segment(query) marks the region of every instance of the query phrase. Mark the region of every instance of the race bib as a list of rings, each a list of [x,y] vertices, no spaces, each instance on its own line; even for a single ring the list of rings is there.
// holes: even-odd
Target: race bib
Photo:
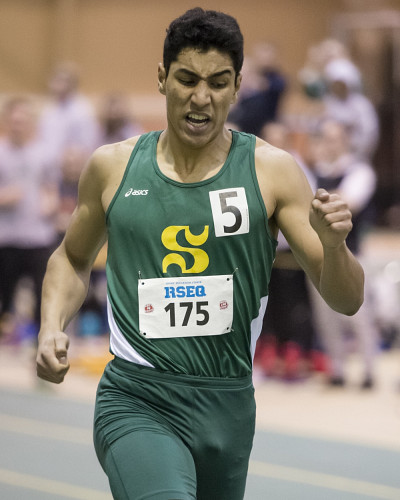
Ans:
[[[231,331],[233,318],[233,275],[168,278],[140,279],[138,283],[139,309],[139,325],[141,336],[152,339],[221,335]]]
[[[223,237],[249,233],[250,228],[249,217],[249,212],[245,189],[241,186],[236,188],[232,188],[209,192],[209,195],[213,218],[215,233],[215,237]]]

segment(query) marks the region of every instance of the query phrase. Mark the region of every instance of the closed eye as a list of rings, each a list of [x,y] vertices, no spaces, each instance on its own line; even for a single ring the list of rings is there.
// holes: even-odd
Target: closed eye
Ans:
[[[214,81],[213,83],[212,81],[210,85],[214,88],[219,89],[223,89],[227,87],[228,83],[226,82],[222,82]]]
[[[180,83],[185,86],[192,86],[196,85],[197,82],[195,80],[191,79],[178,79],[179,83]]]

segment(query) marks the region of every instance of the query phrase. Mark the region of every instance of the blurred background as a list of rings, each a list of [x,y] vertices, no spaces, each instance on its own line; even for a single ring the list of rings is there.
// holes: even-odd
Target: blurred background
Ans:
[[[391,452],[384,460],[400,465],[400,0],[274,0],[202,0],[200,7],[225,11],[238,19],[245,38],[245,59],[240,97],[228,116],[229,128],[250,132],[293,154],[315,190],[318,186],[341,193],[352,209],[355,224],[348,244],[364,266],[366,274],[366,303],[357,315],[348,319],[325,308],[295,261],[284,238],[280,235],[267,312],[254,360],[259,432],[256,442],[284,446],[288,453],[279,466],[257,448],[258,460],[252,462],[248,500],[264,498],[265,485],[272,489],[271,499],[312,498],[321,499],[400,498],[400,480],[388,470],[369,483],[371,469],[377,470],[378,453]],[[23,426],[40,436],[37,425],[45,425],[52,414],[50,401],[73,401],[84,415],[90,414],[97,382],[109,358],[105,272],[106,246],[97,259],[86,304],[70,326],[72,369],[62,387],[52,387],[35,379],[34,361],[39,315],[41,282],[49,254],[61,240],[75,205],[79,175],[94,148],[166,126],[164,97],[157,90],[157,64],[162,61],[162,44],[169,21],[198,4],[180,0],[166,2],[127,0],[0,0],[0,389],[3,405],[0,409],[0,439],[8,451],[14,448]],[[335,450],[328,467],[317,476],[313,459],[296,462],[309,439],[366,447],[374,452],[351,479],[343,458],[348,452]],[[0,464],[0,490],[2,498],[32,498],[37,471],[20,487],[26,465],[11,466],[6,453]],[[64,498],[103,498],[98,491],[71,490]],[[47,419],[31,410],[36,405],[48,407]],[[54,498],[62,494],[45,492],[42,487],[37,498]],[[20,426],[13,425],[15,415],[26,415]],[[368,457],[367,448],[361,448],[360,456]],[[25,463],[16,451],[15,462]],[[301,494],[299,483],[309,487]]]

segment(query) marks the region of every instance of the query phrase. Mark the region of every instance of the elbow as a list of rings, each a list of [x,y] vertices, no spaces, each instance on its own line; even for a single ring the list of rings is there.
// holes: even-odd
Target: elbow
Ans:
[[[363,297],[354,307],[347,312],[345,314],[348,316],[354,316],[359,310],[363,304],[364,300]]]
[[[364,302],[365,279],[365,277],[364,272],[362,272],[362,278],[358,287],[357,288],[358,292],[354,294],[354,299],[352,302],[352,308],[350,308],[349,312],[346,313],[346,315],[351,316],[355,315],[359,310],[363,304]]]
[[[354,316],[359,310],[362,304],[361,302],[358,306],[342,311],[342,315],[343,314],[347,316]]]
[[[365,276],[361,267],[361,272],[358,277],[358,279],[354,278],[351,282],[355,285],[350,287],[346,290],[342,290],[342,305],[343,309],[339,312],[347,316],[354,316],[360,309],[364,302]]]
[[[351,301],[349,301],[345,304],[343,306],[341,310],[337,311],[347,316],[354,316],[359,310],[363,304],[364,300],[364,295],[363,290],[359,295],[359,296],[355,298]]]
[[[339,313],[348,316],[354,316],[360,309],[364,302],[364,288],[363,284],[352,289],[337,288],[335,294],[331,295],[326,295],[320,291],[321,295],[330,308]]]

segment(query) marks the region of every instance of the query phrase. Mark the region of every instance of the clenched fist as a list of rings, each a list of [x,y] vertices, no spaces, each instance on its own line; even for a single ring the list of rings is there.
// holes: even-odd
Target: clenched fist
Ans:
[[[318,189],[311,204],[310,213],[310,224],[317,233],[324,247],[335,248],[342,245],[352,228],[352,215],[347,204],[339,195],[334,193],[330,194],[325,189]]]
[[[36,363],[37,361],[37,375],[41,378],[47,381],[58,384],[62,382],[70,366],[68,361],[67,354],[69,343],[68,336],[62,332],[50,333],[52,334],[40,332],[39,335],[39,342]]]

